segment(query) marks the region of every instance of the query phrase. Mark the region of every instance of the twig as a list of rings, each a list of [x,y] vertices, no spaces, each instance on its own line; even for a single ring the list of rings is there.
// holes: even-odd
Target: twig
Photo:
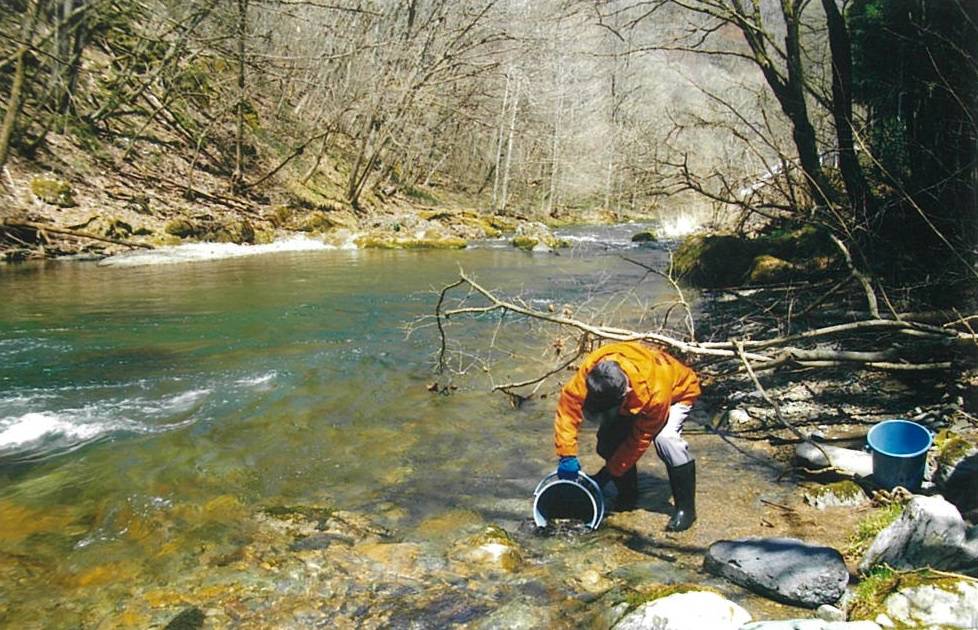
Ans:
[[[523,381],[503,384],[493,386],[492,391],[503,391],[510,394],[509,390],[543,382],[543,381],[553,375],[561,372],[574,363],[583,353],[583,348],[568,360],[557,367],[537,377]]]
[[[440,293],[438,301],[436,305],[436,320],[440,338],[440,348],[438,361],[435,369],[436,373],[442,373],[445,367],[446,337],[442,321],[442,317],[441,308],[448,291],[461,285],[465,282],[462,278],[457,281],[444,287]]]

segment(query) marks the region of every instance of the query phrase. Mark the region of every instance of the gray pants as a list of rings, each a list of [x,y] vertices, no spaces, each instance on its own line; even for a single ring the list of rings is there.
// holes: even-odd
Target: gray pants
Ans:
[[[688,463],[692,459],[688,450],[688,445],[681,435],[683,424],[691,409],[690,404],[676,403],[670,407],[668,420],[654,440],[656,451],[661,460],[671,468]],[[634,417],[618,416],[602,422],[597,433],[597,453],[606,460],[610,459],[623,441],[631,434]]]

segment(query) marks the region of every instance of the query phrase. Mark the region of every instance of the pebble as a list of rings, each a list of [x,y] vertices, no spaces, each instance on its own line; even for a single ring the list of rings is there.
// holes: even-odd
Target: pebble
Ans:
[[[820,619],[831,622],[840,621],[845,621],[846,615],[843,611],[836,607],[828,604],[823,604],[816,609],[816,616]]]

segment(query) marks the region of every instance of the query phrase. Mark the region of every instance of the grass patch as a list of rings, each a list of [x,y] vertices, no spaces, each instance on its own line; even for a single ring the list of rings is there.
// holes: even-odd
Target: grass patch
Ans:
[[[855,559],[861,558],[866,552],[875,538],[880,532],[898,519],[902,515],[905,505],[898,503],[893,503],[874,512],[858,523],[856,530],[849,538],[845,550],[845,555],[850,558]]]
[[[855,587],[853,600],[848,613],[849,620],[873,620],[881,613],[886,613],[885,601],[888,597],[897,591],[925,586],[929,586],[950,592],[957,592],[961,577],[924,569],[902,572],[897,571],[885,565],[872,568]]]

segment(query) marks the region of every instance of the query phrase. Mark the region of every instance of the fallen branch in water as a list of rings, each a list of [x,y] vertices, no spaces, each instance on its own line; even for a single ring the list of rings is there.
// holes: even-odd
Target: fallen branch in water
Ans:
[[[76,238],[93,240],[115,244],[132,248],[154,249],[152,245],[141,243],[128,241],[95,235],[90,233],[57,228],[26,222],[5,222],[0,224],[0,228],[23,229],[34,231],[44,239],[46,233],[50,233],[64,235]],[[23,240],[15,239],[21,242]]]

